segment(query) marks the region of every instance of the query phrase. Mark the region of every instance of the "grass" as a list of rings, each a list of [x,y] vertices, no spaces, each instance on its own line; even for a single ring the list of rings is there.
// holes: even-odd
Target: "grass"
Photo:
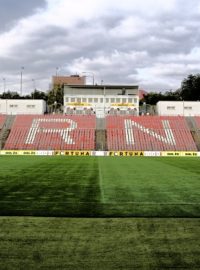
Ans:
[[[0,252],[1,270],[8,269],[75,269],[99,270],[104,269],[175,269],[200,269],[200,252],[199,245],[200,225],[200,219],[148,218],[117,218],[113,219],[91,218],[52,218],[12,217],[0,217]]]
[[[175,269],[200,269],[200,251],[199,247],[200,225],[200,173],[199,158],[153,158],[137,157],[133,158],[119,157],[50,157],[0,156],[0,270],[59,269],[93,269],[97,270],[106,269]]]
[[[0,156],[1,167],[0,174],[0,215],[44,216],[77,217],[179,217],[200,217],[200,173],[199,158],[172,158],[168,157],[156,158],[135,157],[135,158],[117,157],[109,157],[105,158],[101,157],[50,157]]]

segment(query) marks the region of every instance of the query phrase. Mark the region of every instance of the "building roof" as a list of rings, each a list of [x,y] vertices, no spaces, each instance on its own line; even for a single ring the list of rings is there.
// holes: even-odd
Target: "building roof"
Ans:
[[[59,85],[63,84],[74,85],[85,85],[85,76],[82,76],[82,77],[78,75],[72,75],[70,76],[54,76],[52,77],[52,81],[53,85]]]
[[[144,90],[140,89],[139,92],[139,98],[140,100],[144,98],[144,96],[148,94],[148,92]]]
[[[75,88],[90,89],[105,89],[103,88],[112,89],[138,89],[138,86],[136,85],[73,85],[65,84],[63,85],[71,88]]]

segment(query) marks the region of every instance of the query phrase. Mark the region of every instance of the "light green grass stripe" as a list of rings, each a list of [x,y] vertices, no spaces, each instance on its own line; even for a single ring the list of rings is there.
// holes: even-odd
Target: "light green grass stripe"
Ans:
[[[103,185],[103,180],[101,167],[100,162],[100,158],[98,158],[98,164],[99,178],[99,183],[101,194],[101,200],[103,204],[105,201],[105,197]]]

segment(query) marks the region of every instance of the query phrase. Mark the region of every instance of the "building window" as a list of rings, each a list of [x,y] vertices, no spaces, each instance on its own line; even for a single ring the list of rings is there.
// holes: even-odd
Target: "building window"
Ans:
[[[120,98],[116,98],[116,103],[120,103]]]
[[[128,103],[132,103],[133,101],[133,99],[132,98],[128,98]]]
[[[175,106],[167,106],[167,110],[175,110]]]
[[[19,106],[15,104],[10,104],[9,107],[12,108],[17,108]]]
[[[187,106],[183,108],[186,110],[192,110],[192,107],[189,107]]]
[[[109,98],[106,98],[106,103],[109,103]]]
[[[77,98],[77,102],[80,103],[81,102],[81,98]]]
[[[82,102],[86,102],[87,99],[86,98],[82,98]]]
[[[137,98],[134,98],[134,102],[136,105],[137,101]]]
[[[35,108],[35,105],[28,105],[25,107],[30,108],[32,108],[30,109]]]
[[[75,98],[71,98],[71,102],[75,102]]]
[[[67,103],[69,99],[67,98],[65,100]]]
[[[115,102],[115,98],[111,98],[111,103],[114,103]]]
[[[92,103],[93,101],[92,97],[91,99],[90,97],[88,100],[89,103]]]
[[[122,103],[126,103],[126,98],[122,98]]]
[[[103,98],[100,98],[100,103],[103,103]]]
[[[94,98],[94,103],[98,103],[98,98]]]

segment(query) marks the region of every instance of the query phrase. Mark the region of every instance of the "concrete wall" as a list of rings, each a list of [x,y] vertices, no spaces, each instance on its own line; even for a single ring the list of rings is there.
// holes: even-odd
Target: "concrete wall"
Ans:
[[[46,110],[46,102],[43,100],[24,99],[0,99],[0,114],[7,114],[11,115],[24,114],[44,114]]]
[[[158,115],[165,116],[176,116],[180,115],[185,116],[200,116],[200,102],[198,101],[159,101],[156,106]]]

